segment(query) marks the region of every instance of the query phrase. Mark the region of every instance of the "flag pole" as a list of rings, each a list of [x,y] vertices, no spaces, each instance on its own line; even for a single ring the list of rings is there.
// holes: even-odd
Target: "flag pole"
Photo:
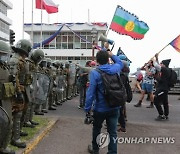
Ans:
[[[88,7],[88,23],[90,23],[90,11]]]
[[[42,0],[41,1],[41,35],[40,33],[41,40],[40,47],[42,50],[42,8],[43,4],[42,6]]]
[[[33,25],[34,27],[33,18],[33,11],[34,13],[33,6],[33,0],[32,1],[32,19],[31,32],[31,40],[32,44],[34,44],[33,39]]]
[[[162,51],[170,44],[168,44],[162,48],[158,53],[159,55],[161,52]]]
[[[108,35],[110,28],[110,26],[109,26],[106,32],[106,37]],[[115,10],[113,17],[114,17],[116,11]],[[113,18],[112,19],[110,25],[111,25]],[[117,7],[118,7],[117,5],[116,9],[117,11]]]
[[[159,55],[170,43],[169,43],[161,49],[158,53],[155,53]],[[154,54],[154,56],[149,60],[153,60],[155,56]]]
[[[23,24],[22,35],[23,40],[24,38],[24,0],[23,1]]]

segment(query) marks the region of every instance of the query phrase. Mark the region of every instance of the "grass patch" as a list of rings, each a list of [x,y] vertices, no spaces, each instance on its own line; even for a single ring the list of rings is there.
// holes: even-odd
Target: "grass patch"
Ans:
[[[40,125],[36,125],[35,128],[23,127],[22,131],[27,132],[28,134],[28,136],[22,137],[21,136],[21,141],[26,142],[26,143],[32,139],[33,139],[35,135],[39,133],[39,132],[42,128],[47,126],[49,121],[49,120],[50,119],[39,116],[34,116],[33,119],[33,121],[40,123],[38,124]],[[14,147],[16,146],[9,145],[10,149],[14,150],[15,151],[16,151],[20,148]]]

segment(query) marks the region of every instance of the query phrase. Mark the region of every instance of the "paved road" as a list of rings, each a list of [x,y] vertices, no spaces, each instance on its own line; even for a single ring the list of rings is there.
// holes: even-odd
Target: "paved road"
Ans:
[[[144,101],[141,108],[135,108],[133,105],[137,103],[140,94],[134,94],[133,101],[129,104],[127,104],[127,113],[128,117],[127,128],[127,133],[118,133],[119,140],[118,149],[118,154],[156,154],[180,154],[180,132],[179,134],[180,126],[180,101],[176,99],[180,96],[174,95],[170,95],[169,98],[170,110],[169,121],[155,121],[154,118],[158,115],[155,108],[151,109],[145,108],[150,102]],[[50,132],[37,146],[31,153],[34,154],[88,154],[87,150],[87,146],[91,141],[91,134],[92,126],[83,124],[84,114],[83,110],[77,109],[79,96],[71,100],[66,102],[61,106],[58,107],[56,111],[50,111],[46,116],[54,117],[58,118],[58,121]],[[101,149],[100,154],[104,154],[108,151],[106,146],[105,148]],[[107,130],[103,127],[102,131],[104,134]],[[169,139],[170,144],[164,139]]]

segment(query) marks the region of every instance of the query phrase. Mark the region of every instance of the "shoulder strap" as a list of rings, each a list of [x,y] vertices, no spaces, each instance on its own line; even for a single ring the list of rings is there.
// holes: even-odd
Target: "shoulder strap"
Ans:
[[[106,72],[104,72],[98,68],[94,69],[101,74],[104,73]]]

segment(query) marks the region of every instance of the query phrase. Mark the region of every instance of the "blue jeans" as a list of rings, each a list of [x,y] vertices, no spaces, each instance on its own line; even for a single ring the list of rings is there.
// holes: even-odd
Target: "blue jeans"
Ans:
[[[143,83],[142,86],[142,90],[147,92],[150,93],[153,91],[153,84]]]
[[[99,147],[96,141],[97,136],[101,133],[102,124],[104,120],[106,120],[107,128],[107,132],[109,133],[110,141],[109,145],[108,146],[108,154],[117,154],[117,142],[115,142],[117,137],[117,125],[119,114],[119,109],[115,109],[107,112],[98,112],[94,111],[93,118],[94,116],[93,129],[93,137],[92,142],[93,150],[95,151],[99,151]]]

